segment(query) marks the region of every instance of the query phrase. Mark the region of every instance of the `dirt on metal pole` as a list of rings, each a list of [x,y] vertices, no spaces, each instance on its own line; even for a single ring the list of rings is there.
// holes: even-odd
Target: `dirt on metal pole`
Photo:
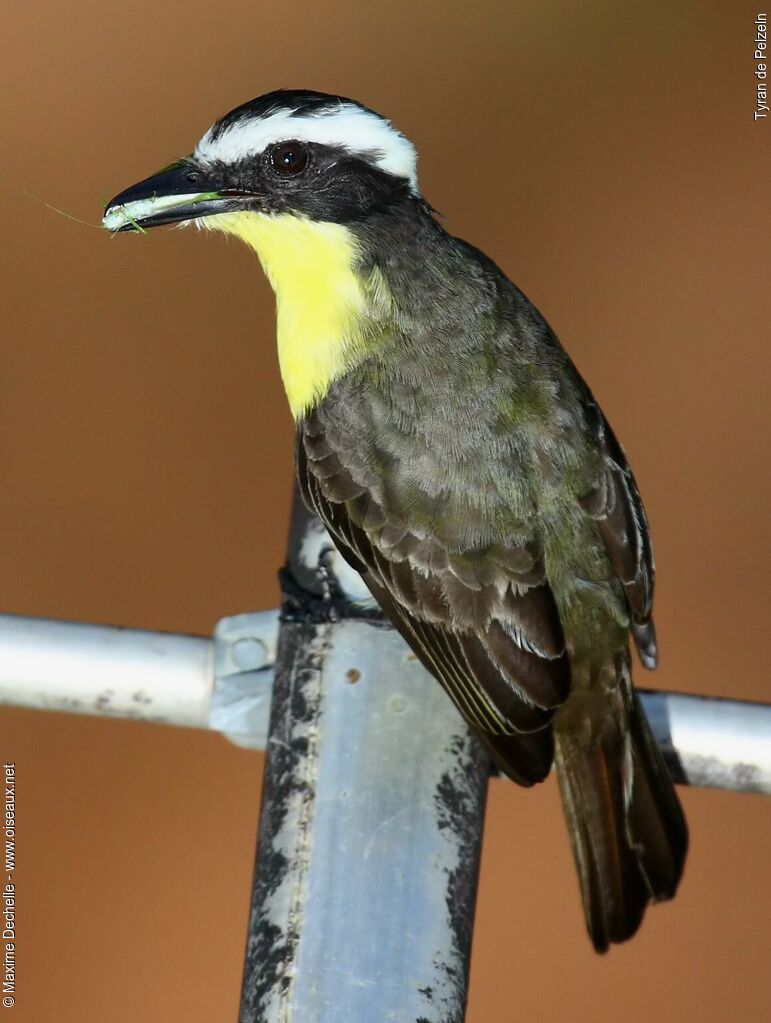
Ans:
[[[439,686],[416,661],[401,639],[374,614],[366,616],[342,596],[353,584],[336,556],[324,556],[325,535],[296,499],[284,585],[285,610],[279,639],[240,1019],[244,1023],[460,1023],[464,1017],[489,761]]]

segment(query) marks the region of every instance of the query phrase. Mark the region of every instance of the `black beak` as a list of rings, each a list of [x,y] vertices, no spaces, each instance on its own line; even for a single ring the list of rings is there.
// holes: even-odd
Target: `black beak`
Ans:
[[[114,196],[104,209],[103,225],[115,233],[177,223],[214,214],[229,212],[243,208],[243,199],[251,193],[223,188],[190,160],[182,160]]]

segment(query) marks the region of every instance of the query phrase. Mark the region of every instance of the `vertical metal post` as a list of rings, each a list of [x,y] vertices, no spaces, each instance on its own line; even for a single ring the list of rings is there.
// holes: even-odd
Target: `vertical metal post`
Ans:
[[[469,961],[489,761],[435,681],[420,666],[397,635],[377,620],[365,620],[343,602],[323,596],[329,577],[317,567],[319,524],[297,506],[294,512],[285,600],[287,607],[279,639],[240,1020],[249,1023],[459,1023],[465,1014]]]

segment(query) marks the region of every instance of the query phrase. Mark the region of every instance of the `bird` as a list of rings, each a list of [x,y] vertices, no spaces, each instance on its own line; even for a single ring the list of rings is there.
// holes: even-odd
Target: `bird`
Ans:
[[[635,935],[649,904],[674,897],[686,859],[688,831],[681,805],[632,683],[630,642],[647,670],[656,667],[658,655],[653,620],[654,558],[646,515],[632,470],[613,431],[586,383],[540,312],[485,253],[449,233],[419,188],[416,147],[389,120],[355,100],[310,90],[279,89],[237,107],[218,119],[187,156],[115,196],[104,208],[103,226],[116,233],[169,224],[190,225],[240,238],[256,254],[275,293],[279,368],[296,428],[296,472],[303,499],[322,521],[342,556],[360,575],[385,616],[444,689],[501,771],[522,786],[533,786],[556,768],[589,937],[598,953]]]

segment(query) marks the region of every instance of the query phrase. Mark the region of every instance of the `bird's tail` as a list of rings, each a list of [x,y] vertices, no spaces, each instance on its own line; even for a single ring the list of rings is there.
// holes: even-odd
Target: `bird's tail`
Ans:
[[[555,758],[563,803],[574,853],[589,934],[596,950],[603,953],[610,944],[625,941],[636,932],[649,902],[667,900],[675,894],[683,869],[688,841],[686,822],[666,766],[637,697],[630,694],[625,728],[601,731],[602,737],[591,742],[586,736],[594,729],[577,730],[557,721]]]

